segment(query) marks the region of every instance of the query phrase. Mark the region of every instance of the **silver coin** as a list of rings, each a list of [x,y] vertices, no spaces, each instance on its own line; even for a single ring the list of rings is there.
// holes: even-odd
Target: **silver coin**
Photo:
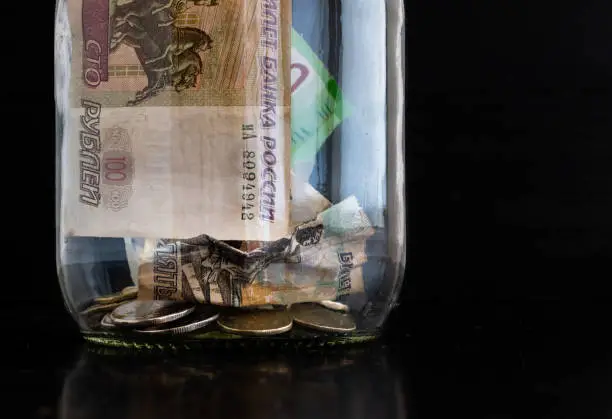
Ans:
[[[318,304],[308,303],[304,303],[291,306],[290,314],[292,315],[293,321],[301,326],[327,332],[349,332],[356,329],[356,325],[350,314],[330,310],[325,308]]]
[[[218,308],[211,306],[200,306],[193,313],[185,317],[165,325],[155,326],[144,329],[136,329],[135,332],[149,334],[164,334],[177,335],[189,333],[202,328],[208,325],[219,318]]]
[[[231,311],[222,315],[217,321],[217,323],[221,329],[229,333],[257,336],[267,336],[279,334],[289,331],[292,327],[292,320],[285,308],[274,310],[254,310],[252,309]]]
[[[134,300],[123,304],[113,310],[110,316],[114,324],[120,326],[147,327],[162,324],[174,321],[186,316],[195,310],[195,305],[187,303],[174,301],[163,301],[161,300],[147,301]]]
[[[116,328],[116,326],[112,320],[110,316],[110,313],[106,313],[102,319],[101,318],[100,324],[103,328],[108,329],[112,329]]]
[[[331,310],[343,312],[347,313],[351,311],[350,310],[349,306],[339,302],[328,300],[324,300],[317,303],[324,307]]]

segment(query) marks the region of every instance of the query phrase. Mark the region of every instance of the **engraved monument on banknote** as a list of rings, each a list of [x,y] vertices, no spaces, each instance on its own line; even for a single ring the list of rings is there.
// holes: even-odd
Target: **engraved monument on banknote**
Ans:
[[[111,54],[116,51],[123,45],[130,47],[134,52],[147,79],[146,87],[136,93],[134,100],[129,101],[127,105],[136,105],[156,95],[166,87],[171,86],[178,92],[191,88],[195,88],[203,69],[203,62],[200,54],[212,48],[212,38],[204,31],[196,27],[176,26],[175,21],[179,6],[170,1],[165,5],[161,2],[148,2],[142,0],[116,6],[111,17],[111,33],[110,50]],[[97,82],[97,76],[94,76],[93,84]]]
[[[161,237],[188,238],[206,234],[221,240],[276,240],[290,233],[289,199],[291,59],[291,0],[228,0],[218,1],[154,0],[68,0],[68,12],[72,38],[72,48],[69,123],[62,142],[63,163],[62,175],[62,230],[65,235],[104,237]]]
[[[328,300],[352,293],[364,292],[362,267],[367,261],[365,242],[374,232],[369,220],[354,197],[350,197],[319,214],[315,219],[298,226],[290,236],[271,242],[257,242],[258,247],[254,249],[237,249],[226,243],[205,235],[187,240],[146,240],[139,255],[137,279],[140,300],[176,300],[236,307],[260,306],[269,304],[280,305]]]

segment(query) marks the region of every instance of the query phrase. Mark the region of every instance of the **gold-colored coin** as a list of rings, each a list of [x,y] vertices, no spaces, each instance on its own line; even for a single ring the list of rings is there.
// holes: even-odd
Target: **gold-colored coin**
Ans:
[[[121,292],[121,295],[128,297],[128,296],[132,298],[136,298],[138,293],[138,287],[136,286],[127,286],[129,287],[125,287]]]
[[[257,336],[267,336],[285,333],[292,329],[292,320],[287,310],[283,308],[274,310],[258,310],[250,309],[230,311],[220,316],[217,322],[220,328],[229,333]]]
[[[331,310],[343,312],[347,313],[351,311],[350,310],[349,306],[339,302],[328,300],[324,300],[317,303],[324,307]]]
[[[135,286],[130,286],[125,288],[120,292],[112,294],[105,296],[98,297],[94,299],[94,302],[98,304],[110,304],[122,302],[130,300],[137,298],[138,288]]]
[[[113,303],[122,301],[122,297],[120,293],[116,293],[118,294],[112,294],[94,298],[94,303],[101,304],[111,304]]]
[[[329,310],[316,303],[302,303],[291,306],[290,314],[291,314],[295,323],[305,327],[328,332],[348,332],[356,330],[356,325],[351,315],[347,313]]]
[[[95,304],[91,306],[84,310],[81,314],[86,315],[90,315],[95,313],[108,312],[112,311],[113,310],[122,304],[122,302],[113,302],[115,303],[105,304]]]

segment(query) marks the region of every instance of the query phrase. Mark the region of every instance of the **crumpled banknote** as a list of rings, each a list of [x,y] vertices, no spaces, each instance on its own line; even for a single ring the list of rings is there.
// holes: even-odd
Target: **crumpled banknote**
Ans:
[[[322,212],[315,219],[298,226],[290,237],[266,243],[253,250],[245,251],[206,235],[184,240],[146,240],[138,268],[139,299],[182,300],[238,307],[268,304],[286,304],[335,298],[348,292],[353,288],[352,283],[362,288],[363,280],[359,267],[367,261],[365,242],[374,232],[367,217],[353,196]]]

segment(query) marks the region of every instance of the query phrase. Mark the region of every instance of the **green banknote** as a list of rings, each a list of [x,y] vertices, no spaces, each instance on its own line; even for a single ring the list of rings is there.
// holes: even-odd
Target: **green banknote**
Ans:
[[[351,106],[346,102],[338,85],[320,59],[303,38],[293,28],[292,34],[291,69],[291,98],[292,102],[291,119],[291,164],[294,169],[298,165],[314,165],[316,154],[334,130],[351,112]]]

